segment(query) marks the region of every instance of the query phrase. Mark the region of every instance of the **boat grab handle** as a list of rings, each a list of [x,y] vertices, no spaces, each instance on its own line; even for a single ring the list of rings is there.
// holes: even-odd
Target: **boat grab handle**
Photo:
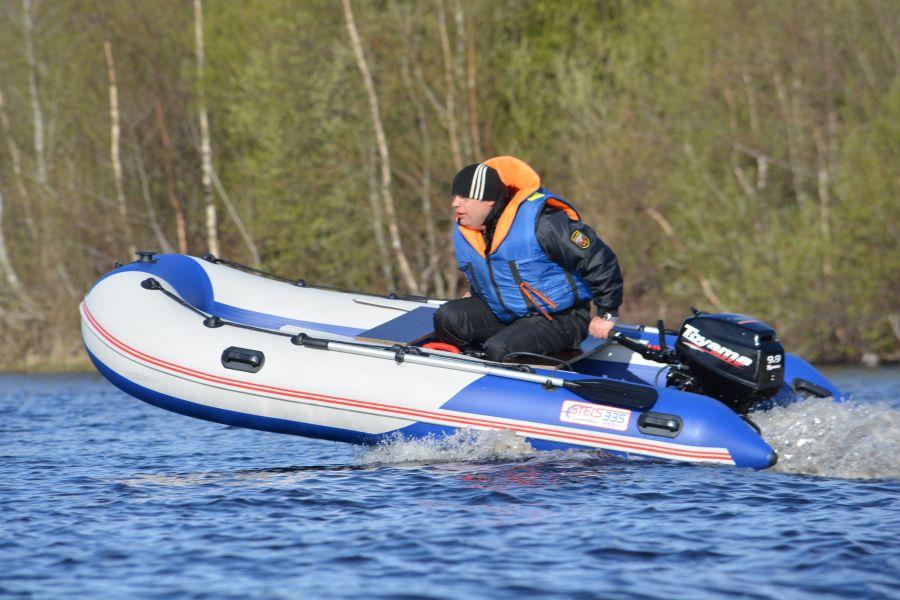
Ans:
[[[223,351],[221,359],[222,364],[225,368],[247,372],[254,373],[258,372],[263,367],[265,360],[264,354],[260,351],[232,346]]]

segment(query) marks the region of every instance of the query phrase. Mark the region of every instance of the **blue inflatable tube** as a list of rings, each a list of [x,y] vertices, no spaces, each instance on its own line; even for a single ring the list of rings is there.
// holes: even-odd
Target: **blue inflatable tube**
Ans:
[[[101,277],[88,293],[81,307],[85,345],[98,371],[126,393],[165,410],[210,421],[247,428],[357,444],[376,444],[399,435],[410,438],[447,435],[462,429],[513,431],[537,449],[596,448],[613,454],[764,469],[774,464],[778,457],[749,421],[715,398],[666,387],[668,366],[650,362],[615,344],[578,363],[568,372],[535,367],[528,374],[441,352],[401,350],[425,341],[416,329],[438,304],[290,285],[209,260],[179,255],[161,255],[148,262],[132,262]],[[785,363],[785,386],[772,400],[784,403],[797,398],[800,391],[842,397],[833,385],[804,360],[788,354]],[[637,397],[652,392],[655,401],[644,406],[617,400],[613,393],[604,401],[572,393],[565,382],[613,386]],[[628,336],[654,344],[659,334],[636,326],[623,326]],[[419,341],[371,339],[383,334],[419,336]],[[581,349],[588,350],[599,342],[592,339]]]

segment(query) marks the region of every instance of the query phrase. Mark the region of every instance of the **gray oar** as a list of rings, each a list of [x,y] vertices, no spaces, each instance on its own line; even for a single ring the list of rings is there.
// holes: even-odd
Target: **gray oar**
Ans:
[[[399,364],[405,362],[422,365],[499,377],[538,384],[548,388],[564,388],[587,400],[637,410],[646,410],[653,406],[658,397],[657,389],[649,386],[605,379],[567,379],[533,373],[529,373],[478,363],[455,361],[412,352],[407,348],[399,346],[395,348],[376,347],[312,338],[304,334],[299,334],[290,338],[295,345],[356,355],[395,361]]]
[[[313,338],[304,333],[292,334],[224,320],[218,316],[205,313],[162,286],[158,280],[150,276],[139,284],[145,289],[159,291],[183,306],[203,317],[205,326],[213,328],[227,325],[270,334],[290,337],[292,343],[299,346],[393,360],[399,363],[405,362],[489,375],[540,384],[548,388],[565,388],[590,401],[611,404],[637,410],[649,409],[655,402],[658,395],[654,387],[603,379],[568,380],[557,377],[547,377],[531,372],[516,371],[492,365],[430,356],[418,347],[395,346],[391,348]]]

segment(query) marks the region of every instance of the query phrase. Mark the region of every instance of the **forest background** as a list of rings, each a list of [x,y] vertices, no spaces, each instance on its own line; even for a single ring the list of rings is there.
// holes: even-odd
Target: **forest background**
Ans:
[[[790,349],[817,361],[896,360],[900,351],[900,8],[896,0],[814,1],[352,0],[5,0],[0,11],[0,279],[0,369],[85,368],[76,306],[94,280],[138,248],[216,255],[320,284],[452,298],[465,290],[452,260],[448,184],[459,167],[499,154],[517,155],[535,167],[548,187],[573,201],[619,257],[626,277],[625,321],[679,323],[691,306],[752,314],[775,326]]]

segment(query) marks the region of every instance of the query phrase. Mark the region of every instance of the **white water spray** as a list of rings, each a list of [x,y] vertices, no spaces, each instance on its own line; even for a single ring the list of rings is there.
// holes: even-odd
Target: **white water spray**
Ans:
[[[374,447],[364,450],[357,459],[359,464],[387,464],[417,462],[464,462],[495,460],[515,460],[533,456],[536,452],[524,439],[509,431],[477,431],[464,429],[450,436],[442,437],[428,437],[420,439],[408,439],[398,436]]]
[[[772,471],[830,477],[863,479],[878,478],[900,478],[900,410],[878,402],[852,402],[838,403],[831,399],[810,398],[784,407],[778,407],[763,413],[756,413],[751,416],[762,430],[763,436],[779,455],[779,461]],[[397,436],[377,446],[362,450],[357,457],[357,464],[365,465],[382,464],[466,462],[518,460],[548,453],[538,453],[520,437],[509,431],[485,431],[461,430],[452,436],[409,439]],[[576,460],[583,457],[577,452],[566,455]]]
[[[881,403],[837,403],[831,399],[810,398],[793,404],[751,416],[762,430],[763,436],[779,455],[779,460],[773,471],[843,478],[900,478],[900,410]]]

